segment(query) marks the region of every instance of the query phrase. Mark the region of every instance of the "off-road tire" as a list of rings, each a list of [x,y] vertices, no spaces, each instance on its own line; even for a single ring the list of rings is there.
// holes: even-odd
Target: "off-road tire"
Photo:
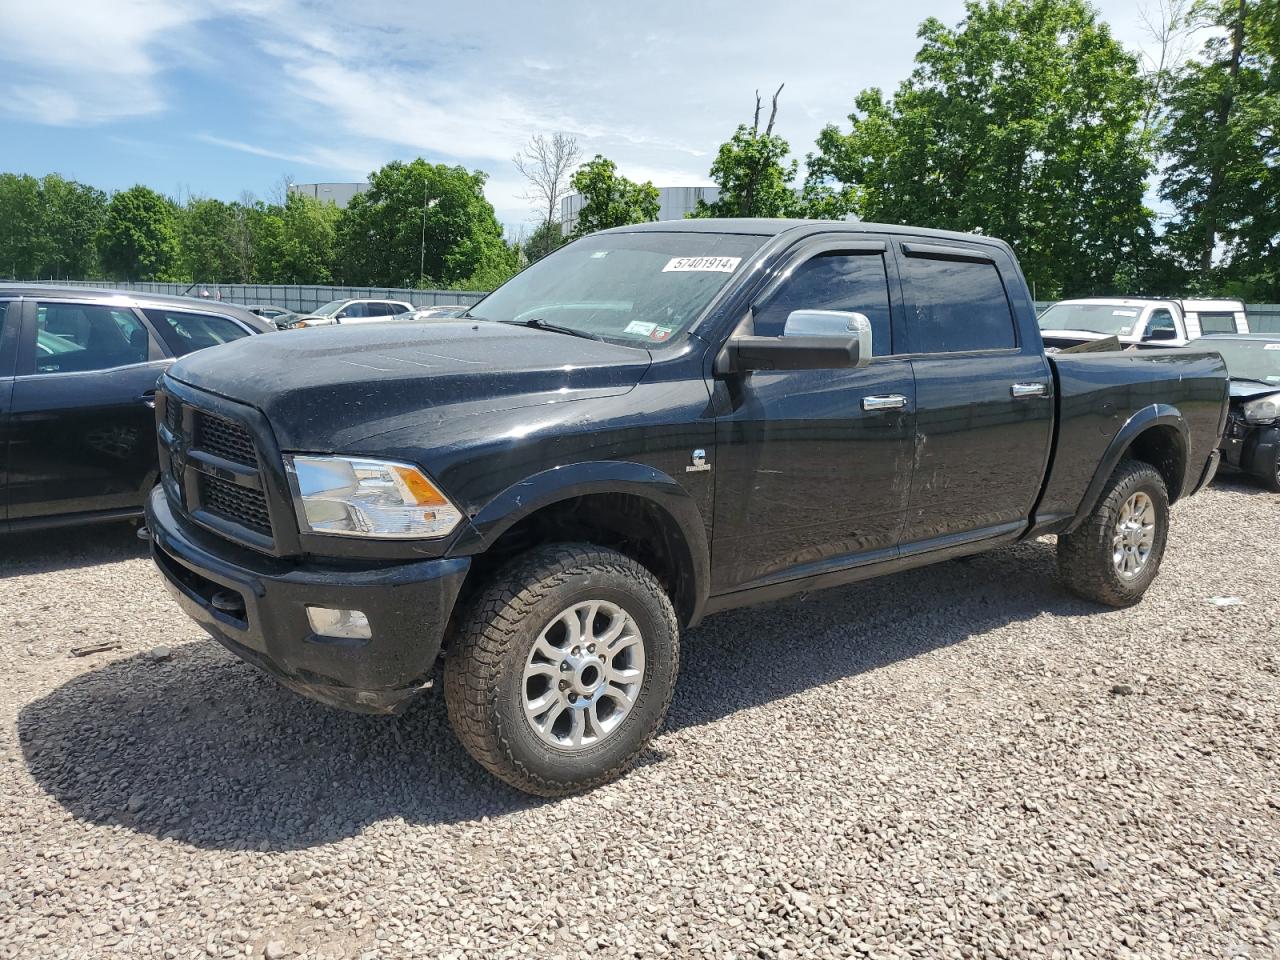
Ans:
[[[1167,542],[1170,512],[1167,490],[1163,479],[1155,468],[1142,461],[1124,459],[1118,464],[1105,486],[1098,502],[1085,522],[1070,534],[1060,535],[1057,542],[1058,575],[1066,588],[1080,597],[1111,607],[1127,607],[1139,602],[1158,572]],[[1121,509],[1128,499],[1140,490],[1151,498],[1156,514],[1154,540],[1147,563],[1133,580],[1121,578],[1113,560],[1113,537]]]
[[[679,662],[680,627],[669,597],[650,570],[621,553],[587,544],[559,544],[534,549],[498,569],[472,601],[446,653],[444,671],[445,700],[452,727],[466,751],[492,774],[521,790],[538,796],[555,797],[585,791],[615,779],[627,771],[662,725],[673,695]],[[623,722],[596,745],[573,752],[559,751],[539,739],[523,715],[523,671],[532,646],[551,620],[573,602],[600,598],[620,605],[636,622],[644,642],[645,671],[639,694]]]

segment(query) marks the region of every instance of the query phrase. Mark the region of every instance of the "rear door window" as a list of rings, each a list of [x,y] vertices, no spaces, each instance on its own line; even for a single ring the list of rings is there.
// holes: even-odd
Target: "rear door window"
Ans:
[[[816,256],[802,263],[772,297],[753,311],[754,334],[758,336],[782,336],[788,314],[796,310],[825,310],[863,313],[871,323],[874,356],[892,354],[890,306],[884,254],[842,253],[837,251]]]
[[[908,255],[901,260],[908,289],[910,339],[912,353],[940,353],[1008,349],[1018,346],[1012,310],[998,268],[989,260],[963,260]]]
[[[82,303],[38,303],[36,311],[36,334],[34,372],[38,374],[94,371],[147,362],[150,351],[150,336],[143,322],[127,307]]]
[[[143,311],[176,356],[234,341],[249,335],[248,330],[228,318],[216,315],[151,308]]]

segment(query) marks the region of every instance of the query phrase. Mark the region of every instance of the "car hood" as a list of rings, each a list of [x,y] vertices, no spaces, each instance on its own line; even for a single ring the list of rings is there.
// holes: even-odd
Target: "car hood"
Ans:
[[[1232,379],[1230,383],[1230,397],[1233,399],[1246,400],[1257,397],[1280,393],[1280,382],[1272,384],[1265,384],[1250,380],[1240,380]]]
[[[647,351],[545,331],[471,320],[454,322],[406,322],[317,328],[240,341],[188,355],[170,368],[168,375],[188,385],[255,407],[267,416],[281,449],[334,452],[361,439],[410,425],[423,430],[444,419],[621,394],[633,389],[652,362]]]

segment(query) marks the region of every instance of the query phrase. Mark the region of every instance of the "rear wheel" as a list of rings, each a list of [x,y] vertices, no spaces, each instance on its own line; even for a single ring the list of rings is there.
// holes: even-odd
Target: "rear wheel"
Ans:
[[[648,569],[618,552],[587,545],[569,544],[536,549],[499,570],[473,604],[445,661],[445,699],[453,728],[467,751],[490,772],[524,791],[544,796],[558,796],[597,786],[624,773],[660,727],[673,694],[679,659],[679,626],[669,598]]]
[[[1110,477],[1098,503],[1089,517],[1077,530],[1058,538],[1057,552],[1060,577],[1067,588],[1081,597],[1109,606],[1122,607],[1138,603],[1156,576],[1166,547],[1169,519],[1168,496],[1162,476],[1148,463],[1123,459]]]

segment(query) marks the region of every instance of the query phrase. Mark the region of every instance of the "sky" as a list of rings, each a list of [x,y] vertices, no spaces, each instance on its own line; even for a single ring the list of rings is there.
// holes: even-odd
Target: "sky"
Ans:
[[[872,85],[892,91],[912,69],[918,23],[930,15],[954,25],[964,16],[962,0],[900,0],[891,4],[854,0],[811,0],[802,5],[755,0],[633,3],[484,0],[466,3],[311,0],[125,0],[0,1],[0,171],[61,174],[111,191],[142,183],[176,197],[273,198],[284,175],[298,182],[361,180],[388,160],[423,158],[488,172],[486,195],[512,233],[536,217],[511,159],[532,134],[563,131],[576,137],[586,157],[603,153],[628,177],[662,186],[703,185],[716,150],[740,122],[750,122],[757,88],[766,99],[784,81],[776,127],[801,160],[824,124],[844,124],[857,91]],[[1094,0],[1116,36],[1133,50],[1147,43],[1140,14],[1155,0]]]

